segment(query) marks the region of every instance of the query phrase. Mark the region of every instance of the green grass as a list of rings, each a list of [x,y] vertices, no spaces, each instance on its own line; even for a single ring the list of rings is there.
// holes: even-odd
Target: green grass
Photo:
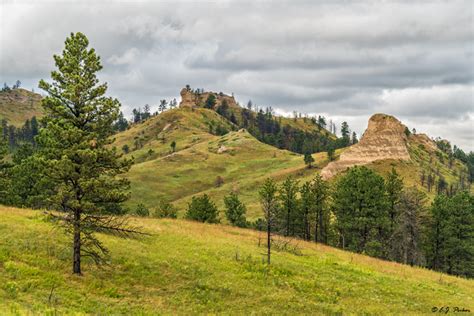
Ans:
[[[38,118],[43,115],[43,110],[41,106],[41,95],[32,92],[21,88],[19,89],[15,89],[8,92],[0,92],[0,120],[6,119],[10,125],[14,125],[18,127],[22,126],[27,119],[31,119],[34,115]]]
[[[84,277],[73,276],[70,272],[71,258],[68,241],[60,229],[53,228],[38,211],[0,207],[0,314],[152,314],[180,314],[185,315],[202,313],[243,314],[429,314],[433,306],[458,306],[474,310],[474,281],[359,255],[308,242],[297,242],[301,255],[284,252],[274,251],[271,268],[262,263],[265,249],[257,245],[262,236],[258,232],[219,225],[212,225],[176,220],[136,219],[134,221],[153,236],[126,240],[108,236],[100,236],[111,252],[112,259],[108,267],[98,268],[86,260],[83,267]]]
[[[131,181],[131,198],[126,205],[133,210],[137,204],[142,203],[152,210],[158,205],[160,200],[167,200],[177,206],[182,216],[192,196],[207,193],[217,205],[219,209],[223,209],[223,197],[231,191],[237,192],[248,209],[247,217],[250,221],[262,216],[258,200],[258,190],[265,178],[270,177],[281,183],[287,176],[292,176],[301,182],[309,180],[328,163],[326,152],[314,154],[316,168],[308,169],[304,167],[303,156],[262,143],[244,130],[237,131],[235,126],[213,111],[201,108],[185,108],[170,110],[139,124],[135,124],[127,131],[117,134],[115,146],[120,148],[126,143],[132,150],[135,139],[140,139],[144,146],[130,152],[127,156],[135,158],[135,164],[126,175]],[[377,161],[367,166],[384,175],[394,166],[403,178],[406,186],[420,185],[420,173],[424,170],[428,176],[428,169],[439,170],[449,184],[457,183],[460,173],[466,172],[466,167],[457,160],[449,169],[447,156],[442,160],[434,153],[421,146],[413,136],[408,145],[412,160],[407,162],[390,160]],[[309,120],[282,118],[282,122],[304,130],[310,128]],[[209,131],[209,123],[223,125],[229,130],[235,129],[224,136],[212,135]],[[172,154],[170,145],[173,140],[177,143],[176,152]],[[216,177],[221,177],[224,181],[222,186],[216,187]],[[427,194],[431,199],[434,195],[435,189]],[[340,154],[342,149],[337,151],[336,156]]]
[[[131,180],[131,199],[126,203],[132,210],[140,202],[152,209],[156,207],[161,199],[172,202],[183,213],[192,196],[204,193],[209,194],[219,208],[223,208],[223,197],[231,191],[238,192],[242,201],[247,205],[249,219],[257,219],[261,214],[258,202],[258,188],[265,178],[271,177],[279,181],[290,175],[300,179],[311,179],[316,171],[327,163],[326,153],[314,154],[317,168],[309,169],[305,168],[302,155],[279,149],[260,142],[244,130],[238,130],[214,111],[201,108],[191,109],[185,108],[168,111],[143,123],[134,125],[127,131],[117,134],[114,146],[120,148],[125,144],[132,148],[135,139],[142,138],[143,148],[131,151],[127,156],[135,158],[135,164],[125,176]],[[234,130],[223,136],[212,135],[209,131],[209,122],[221,125]],[[225,181],[221,187],[216,187],[216,179],[219,175]],[[170,144],[173,140],[177,142],[176,153],[171,153]]]

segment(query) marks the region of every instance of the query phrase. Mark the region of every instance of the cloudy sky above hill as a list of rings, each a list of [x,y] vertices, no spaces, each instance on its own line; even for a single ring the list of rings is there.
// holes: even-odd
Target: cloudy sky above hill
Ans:
[[[83,31],[102,58],[104,69],[99,77],[109,83],[109,92],[121,101],[127,114],[133,108],[146,104],[157,105],[160,99],[179,97],[179,90],[186,84],[207,90],[233,93],[243,105],[250,99],[259,106],[271,106],[281,113],[290,113],[295,110],[304,113],[325,115],[339,124],[344,120],[359,134],[364,131],[368,119],[373,113],[382,112],[394,115],[418,131],[445,138],[467,150],[474,150],[474,3],[470,1],[318,1],[221,1],[217,2],[135,1],[14,1],[2,0],[0,6],[0,82],[14,83],[19,78],[25,88],[37,90],[39,78],[49,79],[49,73],[54,67],[52,55],[61,52],[65,38],[72,32]]]

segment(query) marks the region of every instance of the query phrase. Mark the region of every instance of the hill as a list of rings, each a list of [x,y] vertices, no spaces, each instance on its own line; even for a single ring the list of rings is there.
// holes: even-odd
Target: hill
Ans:
[[[326,179],[330,179],[342,173],[349,168],[356,165],[365,165],[382,174],[387,174],[393,166],[404,179],[405,185],[410,186],[414,185],[423,189],[429,196],[433,196],[437,190],[437,185],[443,185],[445,190],[456,190],[469,188],[469,171],[466,165],[461,161],[441,150],[434,141],[424,134],[414,134],[395,117],[384,114],[375,114],[369,119],[368,127],[361,138],[360,142],[345,149],[338,160],[330,163],[322,170],[321,175]]]
[[[150,208],[156,207],[161,200],[171,201],[182,213],[193,195],[205,193],[209,194],[219,208],[223,208],[223,197],[231,191],[238,192],[242,201],[247,205],[249,219],[253,220],[261,216],[261,211],[258,201],[258,188],[267,176],[280,181],[290,175],[301,181],[309,180],[318,172],[332,181],[350,166],[364,164],[383,175],[387,174],[393,166],[402,175],[406,186],[416,185],[421,188],[431,197],[435,195],[437,183],[441,177],[446,183],[447,189],[469,185],[466,165],[442,152],[432,140],[425,135],[406,133],[406,127],[394,117],[382,114],[374,115],[369,121],[369,126],[358,144],[337,151],[336,161],[329,163],[326,152],[313,154],[315,161],[315,168],[307,169],[304,164],[302,155],[268,145],[258,140],[244,129],[238,130],[236,125],[212,110],[200,107],[184,106],[165,112],[116,135],[116,145],[121,149],[125,144],[131,149],[126,156],[134,157],[136,163],[127,175],[132,183],[132,195],[127,205],[133,209],[139,202]],[[216,135],[210,132],[218,125],[229,132],[224,135]],[[176,141],[176,151],[172,152],[170,144]],[[427,178],[431,177],[429,189]],[[422,174],[425,178],[421,184]]]
[[[27,119],[29,119],[36,115],[37,119],[43,115],[43,110],[41,106],[41,95],[22,88],[18,88],[7,91],[0,91],[0,120],[6,119],[9,125],[13,125],[19,127],[23,125]]]
[[[214,111],[208,109],[183,107],[178,109],[169,110],[142,123],[133,125],[130,129],[116,135],[116,146],[121,148],[125,145],[132,149],[126,156],[135,158],[136,163],[126,176],[132,181],[132,196],[128,204],[131,208],[141,202],[152,209],[163,199],[172,202],[182,210],[194,194],[207,193],[216,201],[219,207],[223,206],[223,196],[235,190],[247,205],[251,219],[261,216],[257,196],[257,188],[268,176],[282,180],[289,175],[301,178],[312,176],[314,169],[306,169],[301,155],[276,148],[258,141],[244,129],[236,130],[236,126]],[[230,131],[224,135],[211,134],[209,126],[220,126]],[[320,167],[328,162],[325,153],[313,154]],[[176,141],[176,151],[172,152],[170,144]],[[221,183],[215,183],[219,176]]]
[[[70,256],[66,238],[63,233],[46,222],[39,211],[0,207],[0,314],[8,314],[196,314],[200,313],[253,314],[430,314],[433,307],[445,306],[474,309],[474,281],[355,254],[314,243],[299,242],[296,253],[274,250],[273,263],[269,269],[262,262],[264,249],[258,246],[260,236],[258,232],[218,225],[211,225],[178,220],[135,219],[136,223],[153,236],[126,240],[110,236],[99,236],[112,253],[111,265],[100,269],[87,260],[84,265],[85,274],[82,278],[70,274]]]

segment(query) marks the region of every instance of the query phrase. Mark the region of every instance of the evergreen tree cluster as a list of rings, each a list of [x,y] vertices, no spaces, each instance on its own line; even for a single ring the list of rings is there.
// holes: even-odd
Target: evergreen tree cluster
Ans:
[[[131,122],[134,123],[140,123],[163,112],[164,112],[169,109],[173,109],[177,107],[179,105],[175,97],[174,99],[168,102],[168,101],[164,99],[160,100],[160,102],[158,106],[158,111],[152,113],[150,105],[146,104],[143,108],[139,107],[132,110],[132,118]]]
[[[24,144],[36,145],[35,138],[39,133],[41,126],[36,117],[34,115],[31,119],[27,119],[23,125],[23,126],[18,128],[13,125],[9,125],[7,120],[3,119],[1,121],[1,130],[2,130],[0,135],[3,141],[8,144],[9,152],[14,152],[18,148]]]
[[[16,81],[11,87],[5,82],[3,86],[0,90],[0,92],[8,92],[15,89],[19,89],[21,86],[21,82],[20,80],[16,80]]]
[[[270,179],[261,187],[261,199],[265,222],[257,228],[266,230],[269,235],[276,234],[324,243],[347,250],[401,263],[422,266],[448,273],[470,277],[474,277],[474,266],[472,262],[474,254],[474,197],[465,190],[451,196],[440,194],[429,208],[426,195],[414,187],[405,188],[401,179],[394,168],[385,179],[373,171],[363,166],[352,168],[331,187],[318,175],[311,181],[300,184],[290,176],[279,187]]]
[[[261,109],[256,112],[244,107],[241,111],[241,117],[239,121],[239,127],[247,129],[254,137],[263,142],[281,149],[284,149],[303,154],[310,154],[323,151],[327,151],[330,148],[343,148],[345,144],[339,140],[334,140],[325,133],[314,131],[310,132],[299,129],[286,124],[282,124],[280,117],[274,115],[271,108]],[[320,117],[320,122],[312,118],[311,123],[320,130],[324,128],[322,123],[324,119]],[[232,118],[229,113],[226,118],[230,119]]]

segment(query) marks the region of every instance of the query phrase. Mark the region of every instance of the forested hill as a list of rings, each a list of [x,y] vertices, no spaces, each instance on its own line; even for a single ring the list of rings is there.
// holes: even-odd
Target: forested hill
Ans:
[[[260,141],[278,148],[288,150],[302,154],[307,153],[313,153],[345,147],[357,141],[354,133],[352,140],[347,122],[342,123],[344,126],[342,132],[343,136],[339,139],[335,136],[336,128],[332,121],[328,122],[324,116],[312,117],[295,112],[293,118],[289,118],[276,115],[271,107],[262,108],[255,106],[250,100],[245,107],[238,104],[233,96],[228,96],[221,92],[212,92],[199,89],[194,90],[187,86],[181,90],[181,108],[205,108],[213,110],[240,128],[245,128],[252,135]]]

